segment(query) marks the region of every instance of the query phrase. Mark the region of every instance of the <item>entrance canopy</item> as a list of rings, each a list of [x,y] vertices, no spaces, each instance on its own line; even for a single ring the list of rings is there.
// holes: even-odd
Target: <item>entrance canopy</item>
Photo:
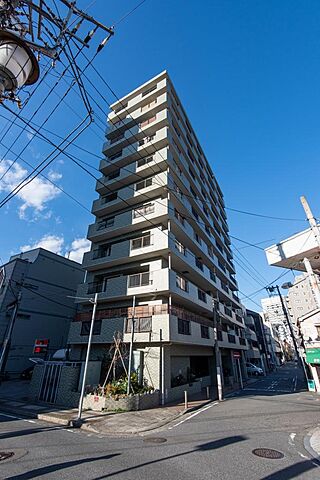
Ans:
[[[303,263],[303,259],[306,258],[310,261],[313,271],[320,273],[320,249],[315,239],[314,234],[310,227],[308,229],[298,233],[280,242],[265,249],[266,254],[269,265],[290,269],[305,271],[305,268]]]

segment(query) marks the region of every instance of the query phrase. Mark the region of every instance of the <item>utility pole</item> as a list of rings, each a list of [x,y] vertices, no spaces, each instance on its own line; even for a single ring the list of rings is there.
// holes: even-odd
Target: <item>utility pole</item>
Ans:
[[[10,321],[5,338],[3,342],[2,349],[0,357],[0,382],[5,369],[6,363],[8,356],[11,340],[13,330],[19,306],[21,299],[21,292],[19,292],[17,297],[15,301],[12,305],[14,305],[13,310]]]
[[[299,360],[300,364],[306,374],[302,358],[301,357],[298,350],[295,336],[293,330],[291,322],[286,308],[278,285],[275,286],[271,286],[266,289],[270,292],[274,292],[274,290],[276,290],[280,299],[282,307],[283,312],[285,316],[287,322],[294,347],[297,358]]]
[[[127,395],[131,394],[130,393],[131,385],[131,379],[132,363],[133,347],[134,337],[135,317],[135,306],[136,298],[134,295],[133,298],[132,312],[131,323],[131,336],[129,354],[128,376],[127,389]]]
[[[220,353],[218,339],[217,315],[217,308],[215,299],[212,296],[213,308],[213,318],[214,340],[214,346],[216,365],[216,373],[217,385],[218,401],[222,401],[223,400],[223,396],[222,381],[221,374]]]
[[[87,371],[90,353],[92,340],[93,330],[96,313],[97,306],[98,300],[98,293],[95,293],[94,299],[89,299],[93,304],[92,318],[91,321],[89,337],[87,347],[86,357],[85,362],[80,396],[78,410],[78,415],[74,423],[74,427],[81,424],[81,420],[83,404],[84,394],[86,382]]]

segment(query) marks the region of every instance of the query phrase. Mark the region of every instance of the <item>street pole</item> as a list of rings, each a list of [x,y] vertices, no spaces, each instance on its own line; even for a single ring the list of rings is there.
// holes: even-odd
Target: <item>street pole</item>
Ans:
[[[239,374],[240,386],[242,390],[243,388],[243,382],[241,368],[240,364],[240,360],[241,359],[237,358],[237,362]]]
[[[216,365],[216,373],[217,385],[218,401],[222,401],[223,399],[223,394],[222,383],[221,374],[220,353],[218,339],[217,317],[217,312],[216,303],[214,298],[212,298],[213,306],[213,321],[214,337],[215,343],[214,341],[214,346]]]
[[[87,347],[86,357],[85,362],[83,375],[82,382],[81,392],[79,402],[78,411],[78,415],[76,421],[76,422],[80,423],[81,421],[82,412],[84,395],[84,391],[85,391],[87,371],[90,353],[92,340],[93,330],[96,313],[97,306],[98,300],[98,293],[95,293],[94,300],[90,299],[93,304],[92,318],[91,321],[89,337]]]
[[[136,298],[134,295],[133,298],[132,314],[131,321],[131,336],[129,354],[128,376],[127,389],[127,395],[131,394],[130,393],[131,385],[131,378],[132,364],[133,348],[134,336],[135,316],[135,306]]]
[[[1,354],[0,359],[0,380],[1,382],[2,375],[4,372],[11,342],[11,340],[12,334],[18,311],[19,306],[21,299],[21,292],[19,292],[17,297],[11,317],[11,318],[5,338],[3,342]]]
[[[301,357],[298,350],[295,336],[293,330],[291,322],[286,308],[278,285],[274,286],[276,287],[269,287],[269,291],[271,291],[271,292],[275,289],[276,289],[281,301],[282,309],[286,319],[289,329],[290,333],[293,343],[296,355],[304,372],[307,381],[309,380],[308,379],[306,371]]]

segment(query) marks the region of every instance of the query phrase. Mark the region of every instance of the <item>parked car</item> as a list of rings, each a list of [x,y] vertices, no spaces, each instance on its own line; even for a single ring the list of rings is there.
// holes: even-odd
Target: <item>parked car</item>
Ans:
[[[263,369],[251,363],[246,363],[247,373],[250,375],[260,376],[264,375]]]

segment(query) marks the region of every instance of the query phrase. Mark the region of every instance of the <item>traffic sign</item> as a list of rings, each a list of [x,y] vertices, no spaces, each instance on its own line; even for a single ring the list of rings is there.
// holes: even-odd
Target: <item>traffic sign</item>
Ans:
[[[237,351],[233,351],[233,357],[236,359],[240,359],[241,357],[241,353]]]

